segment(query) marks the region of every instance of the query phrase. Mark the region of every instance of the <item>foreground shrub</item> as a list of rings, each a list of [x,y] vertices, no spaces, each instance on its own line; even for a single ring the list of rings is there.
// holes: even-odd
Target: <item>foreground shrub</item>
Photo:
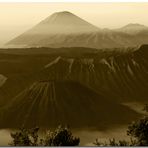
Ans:
[[[39,128],[34,128],[30,129],[20,128],[19,131],[15,132],[16,133],[11,133],[11,136],[13,140],[12,141],[10,144],[10,145],[15,146],[37,146],[38,144],[38,134]]]
[[[97,139],[94,143],[95,145],[100,146],[148,146],[148,117],[145,117],[135,122],[131,123],[128,127],[127,131],[127,135],[130,136],[130,141],[122,140],[120,140],[118,141],[113,138],[114,139],[109,139],[108,141],[103,143],[104,142],[101,142]]]
[[[130,146],[130,143],[124,140],[122,140],[116,141],[114,137],[113,139],[109,139],[109,140],[105,142],[100,142],[97,138],[96,141],[93,143],[97,146]]]
[[[41,145],[48,146],[78,146],[80,142],[80,139],[72,136],[72,133],[69,128],[65,127],[65,128],[60,126],[59,127],[52,132],[53,131],[48,131],[45,138],[42,141]]]
[[[136,139],[136,145],[139,146],[148,146],[148,117],[145,117],[136,122],[134,122],[130,125],[129,126],[127,132],[128,135]]]
[[[73,137],[72,133],[69,128],[60,126],[53,131],[47,131],[45,137],[43,138],[39,138],[39,136],[38,131],[39,133],[39,128],[26,129],[24,128],[18,129],[20,130],[14,133],[11,133],[12,141],[10,144],[12,146],[78,146],[80,142],[80,139],[75,137]]]

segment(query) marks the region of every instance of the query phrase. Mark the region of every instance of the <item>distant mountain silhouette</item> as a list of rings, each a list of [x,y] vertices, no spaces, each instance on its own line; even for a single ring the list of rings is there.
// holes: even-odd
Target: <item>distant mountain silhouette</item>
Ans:
[[[130,34],[138,34],[138,33],[146,31],[148,34],[148,27],[140,24],[131,24],[133,23],[129,24],[121,28],[117,29],[117,31],[118,31]]]
[[[65,11],[63,12],[58,12],[53,14],[42,21],[31,29],[12,40],[7,43],[7,46],[10,47],[44,47],[58,48],[63,47],[85,47],[101,49],[102,48],[111,48],[130,47],[137,46],[139,45],[148,43],[148,33],[144,31],[147,27],[137,24],[130,24],[120,29],[114,30],[104,29],[100,29],[77,16],[73,14],[70,12]]]
[[[79,128],[101,128],[99,129],[110,127],[111,125],[126,124],[130,121],[139,117],[139,115],[127,107],[120,104],[112,100],[101,93],[97,93],[91,89],[84,86],[79,83],[71,81],[42,81],[31,84],[32,85],[19,94],[10,102],[4,107],[0,109],[0,128],[18,128],[23,126],[26,127],[32,127],[36,126],[43,127],[56,127],[59,123],[64,125],[68,124],[72,127]]]
[[[57,38],[57,40],[55,40],[55,43],[59,41],[58,38],[62,39],[64,35],[71,34],[78,34],[82,33],[95,32],[99,30],[100,29],[77,16],[71,13],[66,11],[61,11],[63,12],[58,12],[53,14],[42,21],[34,27],[26,32],[19,36],[15,39],[9,42],[8,44],[18,44],[31,45],[36,44],[33,42],[39,41],[38,46],[42,46],[42,42],[44,42],[45,39],[46,41],[48,37],[50,37],[49,42],[50,41],[52,37],[56,36]],[[41,45],[39,45],[40,43]]]
[[[38,35],[47,34],[64,34],[79,33],[83,33],[97,31],[99,28],[89,23],[77,16],[67,11],[62,11],[64,12],[58,12],[53,14],[44,20],[42,21],[28,32],[30,34],[40,34]]]

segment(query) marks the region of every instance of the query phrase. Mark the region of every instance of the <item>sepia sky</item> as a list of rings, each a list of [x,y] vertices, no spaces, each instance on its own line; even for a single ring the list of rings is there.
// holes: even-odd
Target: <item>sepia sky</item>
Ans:
[[[118,28],[123,26],[129,23],[139,23],[148,26],[148,3],[0,3],[0,45],[1,45],[8,41],[32,27],[39,22],[50,15],[55,12],[64,11],[69,11],[75,14],[93,24],[101,28]]]

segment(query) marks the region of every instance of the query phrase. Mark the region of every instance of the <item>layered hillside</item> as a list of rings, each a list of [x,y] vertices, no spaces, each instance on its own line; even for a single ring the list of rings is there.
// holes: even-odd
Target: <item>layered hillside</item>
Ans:
[[[126,124],[135,119],[139,117],[139,115],[133,111],[126,107],[114,101],[110,100],[109,96],[101,93],[97,93],[91,89],[84,86],[78,83],[71,81],[42,81],[31,84],[32,85],[23,91],[19,94],[10,102],[7,105],[0,109],[0,128],[17,128],[22,126],[27,127],[32,127],[36,126],[43,127],[55,127],[59,124],[68,124],[72,127],[77,128],[100,128],[100,129],[109,127],[114,125],[121,124]]]
[[[10,50],[5,50],[6,53],[0,54],[1,59],[0,62],[0,72],[3,76],[7,77],[7,81],[0,87],[0,106],[7,103],[19,93],[21,92],[35,81],[42,80],[73,80],[79,82],[96,90],[101,90],[104,94],[108,94],[109,98],[113,100],[118,100],[122,102],[129,101],[147,101],[148,95],[147,91],[148,87],[148,45],[144,45],[139,48],[136,48],[127,52],[111,51],[96,51],[95,49],[83,48],[64,48],[56,49],[41,48]],[[10,51],[10,54],[7,53]]]
[[[44,68],[40,74],[40,80],[45,78],[50,79],[63,80],[62,79],[78,81],[88,86],[90,86],[96,90],[101,89],[106,92],[110,93],[110,98],[113,94],[113,99],[115,96],[120,100],[124,101],[131,100],[146,100],[148,97],[147,88],[148,90],[148,46],[144,45],[137,50],[131,51],[124,53],[117,53],[111,52],[110,54],[102,52],[102,57],[100,54],[89,57],[74,58],[70,57],[71,58],[63,57],[58,57],[50,63],[46,64]]]

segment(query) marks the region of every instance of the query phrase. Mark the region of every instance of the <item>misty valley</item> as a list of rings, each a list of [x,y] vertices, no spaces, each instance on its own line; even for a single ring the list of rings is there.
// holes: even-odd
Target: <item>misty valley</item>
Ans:
[[[1,104],[0,125],[1,129],[15,129],[24,126],[28,128],[34,127],[36,125],[45,128],[52,128],[57,126],[60,124],[65,125],[69,124],[72,129],[77,129],[75,133],[81,135],[85,142],[86,135],[84,137],[83,132],[88,134],[91,139],[91,133],[114,130],[112,129],[120,129],[120,127],[124,127],[123,133],[125,133],[125,127],[131,122],[138,119],[144,115],[144,113],[139,112],[138,109],[142,111],[143,107],[147,102],[147,97],[148,79],[147,75],[148,65],[147,61],[148,53],[148,45],[144,45],[135,50],[134,48],[126,52],[113,50],[107,51],[99,51],[95,49],[81,48],[61,48],[57,49],[45,48],[10,49],[0,49],[0,71],[1,75],[0,80],[0,106]],[[136,109],[132,106],[135,102],[139,105]],[[117,135],[116,131],[114,136]]]
[[[113,30],[107,29],[101,29],[91,24],[77,16],[67,11],[54,13],[31,29],[6,43],[4,48],[0,48],[0,140],[0,145],[4,146],[8,145],[12,137],[16,138],[18,134],[9,134],[22,127],[28,129],[38,127],[41,129],[39,136],[48,129],[54,129],[60,125],[69,126],[74,136],[80,137],[80,146],[94,146],[93,142],[98,138],[103,142],[107,139],[114,138],[117,140],[130,140],[130,138],[126,133],[128,126],[134,121],[139,121],[147,123],[143,117],[148,115],[148,27],[138,24],[128,24],[122,28]],[[128,135],[132,135],[133,129],[129,127]],[[44,146],[48,145],[44,139]],[[60,127],[58,131],[64,131]],[[29,132],[24,129],[21,132]],[[35,134],[39,129],[35,129]],[[77,143],[79,139],[74,139]],[[114,141],[110,141],[112,144]]]

